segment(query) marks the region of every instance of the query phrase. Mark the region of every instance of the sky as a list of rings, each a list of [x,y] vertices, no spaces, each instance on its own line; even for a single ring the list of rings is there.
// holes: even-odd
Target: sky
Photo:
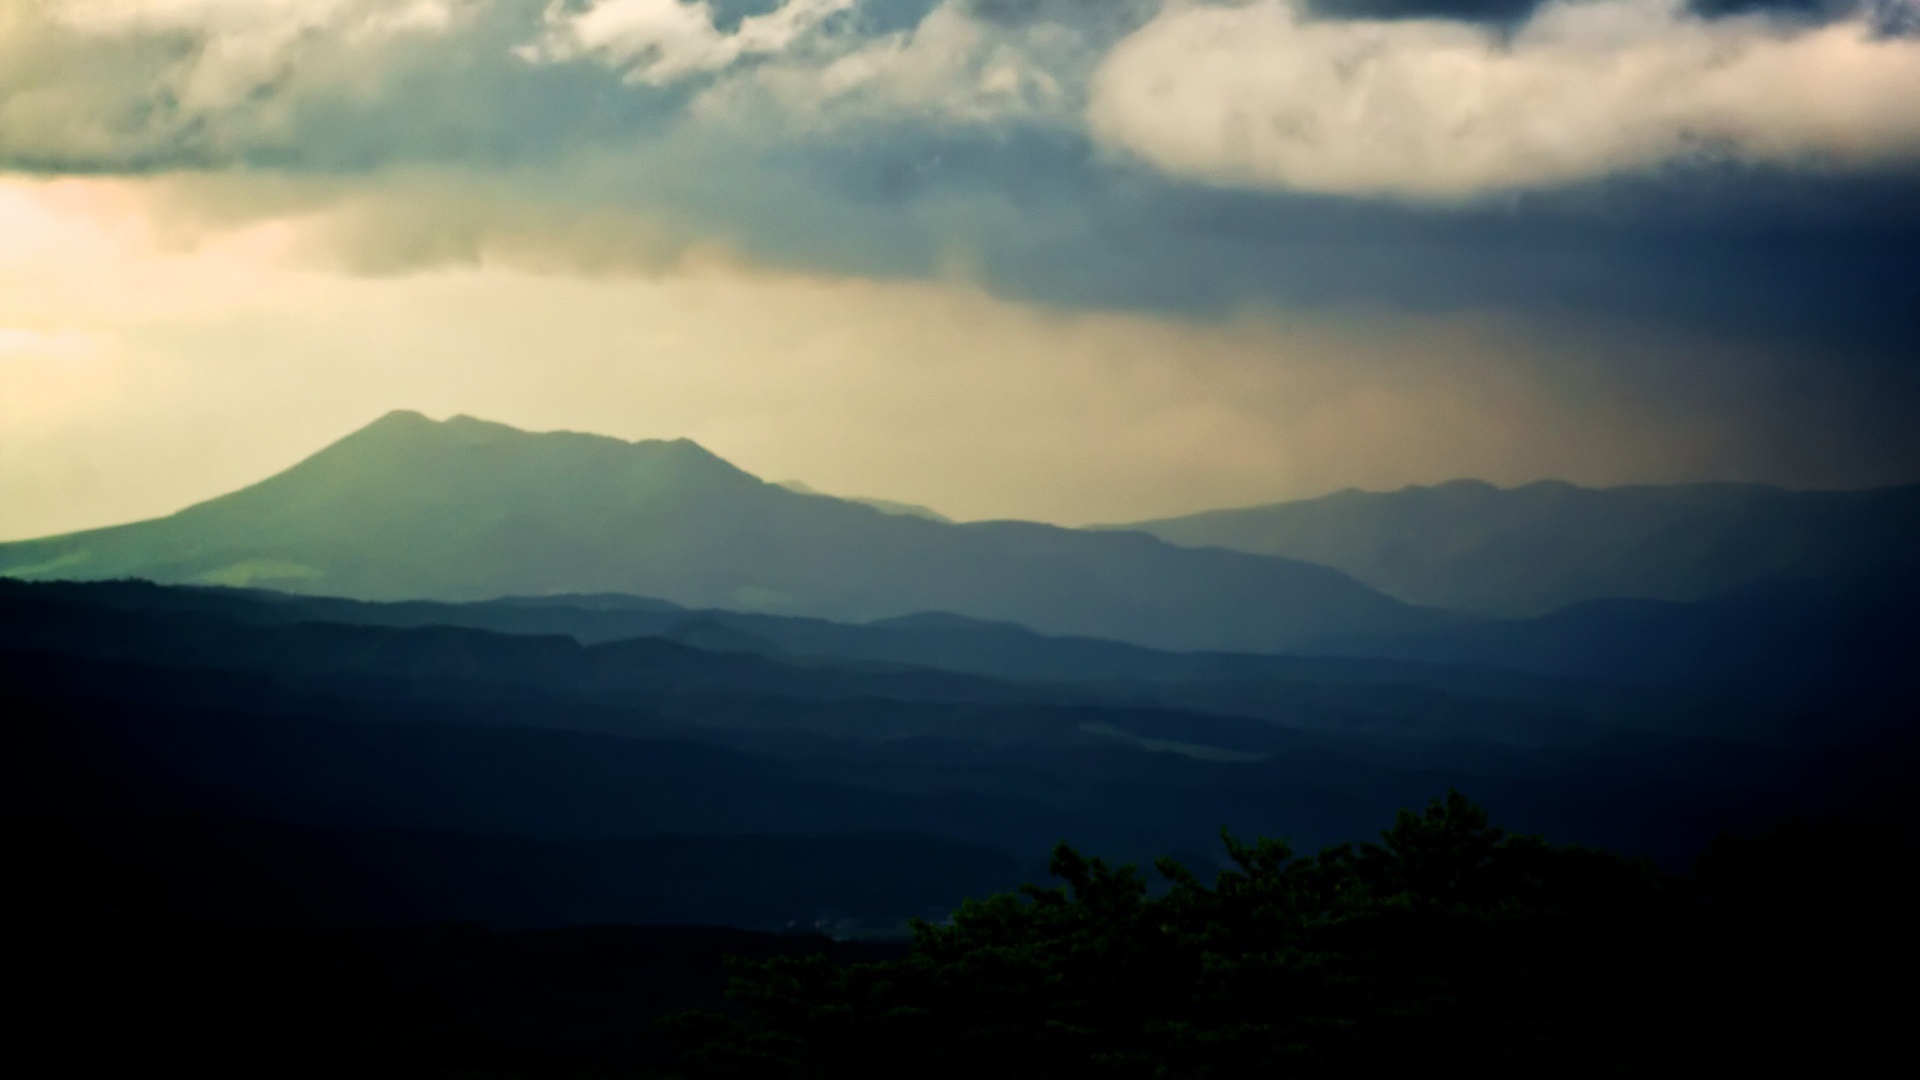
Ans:
[[[0,0],[0,540],[153,517],[263,478],[394,408],[636,438],[690,437],[756,474],[840,494],[917,501],[955,517],[1105,522],[1470,476],[1508,485],[1549,477],[1590,484],[1732,480],[1847,488],[1920,481],[1920,0],[431,0]]]

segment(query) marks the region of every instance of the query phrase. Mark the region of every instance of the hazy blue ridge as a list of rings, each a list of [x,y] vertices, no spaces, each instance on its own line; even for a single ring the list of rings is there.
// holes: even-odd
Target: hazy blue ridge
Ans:
[[[1890,657],[1834,669],[1832,648],[1792,654],[1765,631],[1736,641],[1727,656],[1757,655],[1766,662],[1765,680],[1725,681],[1726,665],[1662,681],[1616,670],[1639,646],[1663,656],[1672,643],[1658,633],[1630,636],[1583,665],[1569,652],[1566,669],[1538,675],[1495,655],[1457,664],[1367,655],[1423,638],[1344,639],[1321,647],[1332,655],[1164,652],[1113,641],[1043,635],[1016,625],[933,613],[861,625],[590,597],[577,608],[565,597],[462,603],[418,601],[382,603],[213,587],[169,587],[140,582],[0,583],[0,610],[68,607],[93,613],[64,631],[57,620],[0,632],[0,640],[121,657],[113,643],[128,640],[175,661],[192,657],[171,650],[209,639],[207,631],[156,642],[145,624],[212,619],[229,654],[257,655],[268,643],[233,624],[297,627],[299,646],[284,650],[308,672],[333,662],[394,664],[403,652],[415,673],[476,673],[496,683],[531,677],[594,692],[778,693],[826,702],[871,699],[1118,707],[1131,710],[1125,718],[1083,716],[1083,721],[1149,738],[1141,725],[1158,710],[1170,711],[1154,728],[1175,742],[1244,750],[1267,748],[1254,731],[1200,731],[1196,715],[1247,718],[1288,728],[1417,743],[1467,739],[1527,745],[1591,744],[1625,731],[1711,734],[1745,740],[1778,741],[1789,721],[1772,700],[1788,687],[1798,702],[1852,684],[1884,686],[1907,666]],[[517,655],[546,657],[537,669],[499,659],[510,645],[501,633],[529,641]],[[369,628],[385,646],[342,648],[347,625]],[[1687,605],[1658,605],[1656,613],[1686,620]],[[920,730],[908,715],[894,714],[893,732]],[[1809,635],[1790,622],[1785,645],[1798,647]],[[995,729],[975,715],[976,734]]]
[[[459,603],[425,601],[373,602],[216,587],[164,587],[127,583],[35,584],[37,590],[81,589],[89,605],[139,612],[197,612],[256,622],[322,621],[392,627],[465,627],[511,634],[564,635],[588,645],[651,637],[710,651],[744,653],[796,663],[944,672],[1028,683],[1066,684],[1133,701],[1311,725],[1424,715],[1414,729],[1439,737],[1507,725],[1505,702],[1567,708],[1617,724],[1662,730],[1699,726],[1748,736],[1765,727],[1731,698],[1788,710],[1822,705],[1835,696],[1911,693],[1916,682],[1910,657],[1920,649],[1912,591],[1889,587],[1849,591],[1783,584],[1690,604],[1643,600],[1592,601],[1532,619],[1484,619],[1407,634],[1332,636],[1285,654],[1165,651],[1106,639],[1042,634],[1019,625],[930,612],[861,624],[718,609],[689,609],[643,598],[554,596]],[[1454,706],[1412,705],[1426,695],[1438,695]]]
[[[1319,498],[1142,522],[1112,528],[1142,531],[1174,543],[1297,558],[1337,568],[1370,586],[1411,603],[1496,615],[1537,615],[1586,600],[1620,598],[1691,601],[1726,595],[1770,582],[1814,580],[1851,588],[1891,580],[1920,581],[1920,547],[1911,542],[1920,526],[1920,485],[1856,491],[1792,491],[1758,484],[1694,484],[1593,489],[1549,481],[1507,489],[1465,480],[1382,493],[1347,490]]]
[[[906,831],[1000,852],[1027,866],[1067,835],[1126,859],[1209,849],[1222,825],[1319,844],[1435,790],[1468,786],[1531,830],[1663,856],[1687,857],[1715,831],[1792,798],[1857,799],[1865,789],[1851,780],[1860,716],[1729,739],[1684,723],[1648,731],[1649,717],[1583,704],[1493,699],[1392,681],[1191,680],[1144,694],[1140,685],[1026,683],[915,669],[703,650],[657,636],[586,646],[568,636],[235,618],[208,603],[259,602],[246,594],[115,584],[0,584],[0,712],[14,770],[7,794],[44,819],[143,820],[160,813],[320,828],[372,859],[385,849],[366,829],[422,830],[562,842],[666,835],[823,837]],[[822,904],[859,883],[845,881],[809,894]],[[925,878],[928,902],[955,885]],[[1353,670],[1352,661],[1302,661]]]
[[[389,415],[270,479],[162,519],[0,546],[0,574],[32,579],[148,578],[159,582],[245,585],[367,599],[473,600],[512,595],[621,593],[662,598],[677,604],[863,621],[933,610],[1017,622],[1045,632],[1112,638],[1165,648],[1273,651],[1332,635],[1390,633],[1437,625],[1456,617],[1392,600],[1336,570],[1295,560],[1179,547],[1139,533],[1098,533],[1023,522],[946,523],[790,490],[758,480],[688,441],[637,443],[573,433],[532,434],[462,416],[441,423],[404,411]]]

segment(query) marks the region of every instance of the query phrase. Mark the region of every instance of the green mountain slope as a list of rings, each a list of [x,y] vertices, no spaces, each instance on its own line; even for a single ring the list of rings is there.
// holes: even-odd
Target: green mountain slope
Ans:
[[[1474,480],[1384,493],[1345,491],[1320,498],[1121,525],[1182,545],[1207,546],[1300,559],[1338,568],[1381,591],[1412,603],[1497,615],[1533,615],[1594,598],[1629,598],[1689,601],[1724,595],[1759,584],[1787,580],[1912,580],[1920,571],[1920,550],[1910,539],[1920,525],[1920,485],[1861,491],[1801,492],[1748,484],[1706,484],[1589,489],[1550,480],[1505,490]]]
[[[1283,649],[1328,636],[1396,632],[1431,625],[1447,616],[1402,605],[1327,567],[1234,552],[1189,550],[1136,533],[1098,533],[1017,522],[953,524],[887,513],[855,502],[793,492],[747,474],[690,442],[635,442],[571,433],[531,434],[462,416],[442,422],[395,412],[269,480],[157,520],[0,546],[0,574],[29,579],[143,577],[163,582],[246,585],[367,599],[472,599],[564,593],[635,593],[691,606],[812,615],[858,621],[936,610],[1021,623],[1043,631],[1105,637],[1170,648]]]

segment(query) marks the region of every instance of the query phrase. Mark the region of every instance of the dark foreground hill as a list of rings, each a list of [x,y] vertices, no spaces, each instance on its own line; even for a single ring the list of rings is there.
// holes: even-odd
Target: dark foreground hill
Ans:
[[[1900,1052],[1904,999],[1888,991],[1912,968],[1917,940],[1902,898],[1915,843],[1908,827],[1782,827],[1752,842],[1722,841],[1685,877],[1664,877],[1627,858],[1501,834],[1458,798],[1398,821],[1375,841],[1295,858],[1272,842],[1230,846],[1235,863],[1218,872],[1161,864],[1172,884],[1150,896],[1137,875],[1062,847],[1051,867],[1066,885],[968,903],[947,924],[922,924],[911,945],[687,927],[598,927],[500,933],[470,926],[251,926],[181,917],[143,905],[144,890],[101,861],[65,860],[54,898],[37,882],[15,894],[8,971],[29,993],[14,1008],[14,1054],[60,1076],[176,1072],[202,1077],[816,1077],[1213,1077],[1253,1071],[1308,1077],[1429,1071],[1495,1077],[1869,1073]],[[43,868],[32,843],[11,853],[15,866]],[[877,878],[898,872],[882,857],[866,867]]]
[[[1874,1071],[1876,1057],[1898,1051],[1901,1007],[1879,988],[1902,978],[1917,953],[1899,883],[1914,850],[1901,829],[1784,829],[1760,845],[1720,844],[1691,880],[1664,879],[1629,858],[1505,833],[1456,791],[1418,813],[1403,809],[1378,840],[1298,854],[1279,841],[1226,842],[1233,865],[1215,874],[1196,873],[1172,859],[1156,864],[1162,895],[1151,895],[1141,874],[1060,845],[1050,867],[1062,886],[965,904],[947,925],[917,925],[912,953],[901,959],[851,966],[789,955],[750,965],[734,993],[747,1016],[682,1016],[697,1075],[965,1080],[986,1074],[1031,1080],[1091,1076],[1192,1080],[1239,1075],[1306,1077],[1441,1075],[1512,1077]]]
[[[1711,598],[1783,581],[1836,580],[1858,584],[1920,580],[1920,550],[1908,540],[1920,526],[1920,485],[1861,491],[1791,491],[1754,484],[1701,484],[1590,489],[1559,482],[1541,482],[1509,489],[1467,480],[1381,493],[1346,491],[1312,499],[1123,525],[1177,543],[1288,557],[1335,567],[1384,592],[1413,603],[1495,615],[1536,615],[1588,599],[1633,598],[1681,602]]]
[[[763,483],[688,441],[639,443],[571,433],[531,434],[461,416],[440,424],[414,413],[393,413],[269,480],[158,520],[0,546],[0,574],[29,579],[143,577],[162,582],[245,585],[372,599],[481,599],[506,595],[611,592],[655,596],[686,605],[865,620],[937,610],[1016,622],[1044,631],[1112,638],[1163,647],[1271,651],[1332,635],[1391,633],[1431,625],[1445,617],[1385,597],[1335,570],[1287,559],[1182,548],[1141,534],[1095,533],[1021,522],[943,523]]]
[[[1476,673],[1458,682],[1392,678],[1395,667],[1300,659],[1260,675],[1025,681],[842,659],[708,650],[660,636],[584,645],[568,636],[249,619],[250,597],[143,586],[10,584],[0,589],[0,701],[9,747],[8,797],[28,820],[82,822],[74,836],[146,867],[245,869],[261,878],[245,889],[216,875],[174,888],[187,908],[248,895],[240,909],[268,922],[325,913],[372,922],[443,916],[506,925],[707,919],[759,926],[923,914],[1035,865],[1063,837],[1127,858],[1210,849],[1220,825],[1325,843],[1445,785],[1469,787],[1520,828],[1681,859],[1721,828],[1764,821],[1791,809],[1871,802],[1897,790],[1904,762],[1898,707],[1783,712],[1730,700],[1599,694],[1590,687]],[[903,834],[931,856],[922,863],[885,855]],[[858,868],[883,856],[897,871],[881,889]]]
[[[9,829],[10,970],[30,993],[15,1051],[77,1076],[161,1069],[201,1076],[547,1077],[900,1075],[1213,1076],[1240,1060],[1306,1075],[1473,1066],[1478,1075],[1692,1074],[1730,1066],[1854,1071],[1896,1019],[1879,987],[1908,966],[1913,934],[1897,902],[1909,843],[1902,831],[1791,830],[1677,881],[1631,859],[1502,838],[1456,801],[1371,846],[1287,861],[1271,844],[1221,850],[1220,834],[1290,836],[1301,850],[1359,837],[1449,786],[1471,791],[1518,829],[1649,856],[1678,871],[1722,829],[1752,830],[1793,815],[1912,816],[1913,713],[1895,698],[1781,712],[1743,702],[1401,662],[1269,656],[1182,656],[934,618],[905,627],[1036,647],[1029,678],[790,651],[786,644],[887,646],[889,630],[682,611],[610,596],[564,604],[390,605],[149,584],[0,582],[0,801]],[[914,947],[686,928],[691,922],[868,936],[1041,876],[1057,840],[1131,862],[1169,854],[1194,872],[1148,894],[1132,876],[1057,854],[1071,892],[1006,896],[922,931]],[[620,613],[674,617],[658,635],[582,642],[563,622],[611,631]],[[395,621],[429,614],[544,621],[527,633]],[[797,961],[743,969],[745,998],[723,999],[724,953]],[[978,640],[959,654],[1004,667]]]
[[[241,622],[283,625],[320,622],[400,628],[461,627],[513,635],[564,636],[589,646],[647,637],[710,652],[762,657],[757,673],[838,668],[883,687],[888,679],[949,693],[1031,696],[1048,692],[1036,686],[1000,691],[995,683],[1060,684],[1110,700],[1254,717],[1296,727],[1328,726],[1352,731],[1369,722],[1442,739],[1487,736],[1504,723],[1513,738],[1529,725],[1513,712],[1516,704],[1573,710],[1609,728],[1759,734],[1753,702],[1785,714],[1920,697],[1920,604],[1915,593],[1883,589],[1857,593],[1785,585],[1692,604],[1637,600],[1593,601],[1532,619],[1484,620],[1409,634],[1333,639],[1293,654],[1162,651],[1110,640],[1042,634],[1020,626],[936,612],[854,625],[819,619],[683,607],[655,599],[614,595],[556,596],[459,603],[427,601],[375,602],[218,587],[163,588],[140,582],[12,584],[0,580],[0,595],[80,596],[102,611],[212,615]],[[739,662],[707,671],[705,678],[745,679],[747,670]],[[1532,735],[1554,741],[1574,734],[1564,722],[1554,732],[1534,722]],[[932,671],[987,677],[988,681],[931,679]]]

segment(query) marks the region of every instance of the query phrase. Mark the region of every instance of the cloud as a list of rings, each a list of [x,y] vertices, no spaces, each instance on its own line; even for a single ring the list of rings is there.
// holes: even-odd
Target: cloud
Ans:
[[[1860,159],[1843,170],[1695,155],[1672,167],[1547,185],[1491,200],[1330,197],[1116,152],[1110,131],[1088,125],[1093,78],[1182,11],[1245,17],[1259,7],[1162,9],[1159,0],[865,0],[812,24],[778,52],[699,53],[732,61],[658,85],[627,77],[661,60],[656,51],[605,49],[527,59],[516,53],[594,13],[624,10],[579,0],[450,0],[404,28],[375,18],[416,9],[401,0],[198,0],[87,7],[86,0],[0,1],[0,171],[165,175],[168,187],[195,190],[168,211],[167,226],[184,237],[269,217],[312,221],[299,242],[332,269],[387,276],[452,267],[508,264],[540,271],[647,277],[716,249],[737,264],[832,277],[963,280],[1002,296],[1073,310],[1118,309],[1218,318],[1248,309],[1308,311],[1357,303],[1404,311],[1502,310],[1642,318],[1800,343],[1827,352],[1911,356],[1920,338],[1920,210],[1909,165]],[[1303,26],[1465,35],[1470,57],[1523,52],[1544,14],[1499,47],[1483,24],[1416,18],[1374,23],[1328,15]],[[1859,22],[1701,20],[1667,10],[1660,24],[1790,43]],[[680,2],[719,38],[737,38],[798,0],[708,0],[707,9]],[[223,64],[223,42],[255,41],[271,62],[186,106],[186,85]],[[1407,0],[1409,11],[1470,9],[1477,0]],[[1396,183],[1422,183],[1443,164],[1394,174]],[[1206,80],[1214,69],[1195,63],[1176,75]]]
[[[321,97],[376,98],[395,50],[410,42],[443,37],[478,0],[31,0],[0,5],[0,164],[46,171],[142,171],[164,166],[234,164],[265,148],[300,139],[300,103]]]
[[[961,3],[948,0],[911,27],[885,34],[845,41],[835,54],[798,57],[765,65],[713,86],[694,102],[693,113],[704,120],[721,122],[798,123],[818,131],[847,130],[874,123],[897,126],[916,123],[1001,128],[1020,124],[1075,125],[1081,102],[1079,76],[1099,58],[1080,31],[1055,23],[1031,20],[1008,24],[978,19]]]
[[[877,123],[895,126],[926,123],[1000,129],[1035,124],[1077,129],[1083,109],[1086,77],[1112,42],[1146,20],[1145,0],[1113,0],[1092,5],[1081,0],[933,0],[903,5],[871,0],[776,0],[766,12],[744,15],[730,25],[707,3],[679,0],[601,0],[580,12],[549,7],[540,41],[514,51],[533,64],[600,63],[621,72],[628,83],[655,87],[694,86],[688,119],[722,127],[757,125],[800,133],[844,130]]]
[[[622,68],[630,81],[664,86],[695,74],[722,70],[745,58],[776,55],[794,48],[832,16],[853,8],[855,0],[783,0],[770,11],[741,18],[731,33],[718,29],[714,9],[704,0],[593,0],[584,10],[568,10],[556,1],[546,10],[546,31],[538,43],[523,48],[519,54],[530,61],[562,61],[589,56]]]
[[[425,162],[490,165],[642,145],[667,128],[792,147],[961,128],[998,138],[1041,130],[1123,151],[1178,182],[1400,198],[1455,199],[1495,190],[1559,188],[1669,163],[1729,160],[1776,167],[1864,169],[1920,155],[1920,38],[1893,32],[1920,0],[1874,0],[1848,13],[1700,17],[1678,0],[1558,0],[1533,10],[1488,0],[1264,0],[1235,4],[1110,0],[41,0],[0,6],[0,164],[54,172],[238,166],[345,172]],[[1130,162],[1115,158],[1108,172],[1124,183]]]
[[[1454,200],[1496,191],[1570,184],[1677,161],[1721,158],[1755,163],[1854,165],[1920,155],[1920,39],[1881,35],[1864,15],[1816,26],[1756,16],[1707,20],[1692,15],[1676,0],[1563,0],[1541,7],[1511,34],[1459,21],[1310,19],[1285,0],[1261,0],[1237,7],[1175,5],[1114,48],[1094,77],[1089,123],[1097,137],[1173,174],[1221,184],[1367,196]]]
[[[236,38],[283,42],[304,32],[329,29],[362,39],[390,33],[444,29],[461,0],[47,0],[45,6],[55,20],[85,33],[107,35],[134,32],[176,31],[205,32],[218,41]]]
[[[461,0],[54,0],[48,9],[55,24],[85,36],[106,38],[169,37],[188,43],[171,73],[180,106],[189,110],[231,107],[282,75],[296,50],[317,40],[331,39],[351,47],[371,45],[396,36],[439,33],[448,27]]]

